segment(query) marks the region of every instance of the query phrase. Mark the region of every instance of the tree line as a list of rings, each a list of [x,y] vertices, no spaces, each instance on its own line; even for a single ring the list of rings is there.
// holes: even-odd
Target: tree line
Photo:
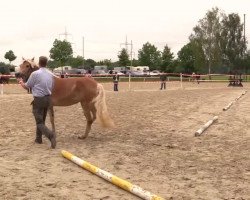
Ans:
[[[244,25],[239,15],[235,13],[226,14],[216,7],[208,10],[203,18],[199,20],[189,37],[189,42],[182,47],[177,54],[176,59],[170,47],[166,44],[162,51],[149,42],[146,42],[138,52],[138,59],[130,60],[129,54],[125,48],[121,49],[117,56],[119,61],[112,62],[111,59],[105,59],[101,61],[96,61],[93,59],[85,59],[81,56],[73,57],[73,50],[71,45],[68,41],[55,39],[53,46],[50,51],[50,59],[48,65],[51,68],[67,65],[77,68],[91,69],[97,65],[106,65],[110,69],[119,66],[149,66],[150,70],[158,70],[164,72],[190,73],[194,72],[199,73],[228,73],[232,72],[243,73],[247,73],[250,69],[250,52],[247,48],[247,41],[244,35]],[[11,62],[16,58],[12,50],[6,53],[5,58]]]

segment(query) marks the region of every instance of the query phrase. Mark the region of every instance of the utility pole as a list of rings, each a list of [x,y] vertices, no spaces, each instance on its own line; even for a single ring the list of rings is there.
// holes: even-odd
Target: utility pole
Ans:
[[[125,43],[121,43],[120,46],[125,45],[125,48],[128,54],[128,46],[132,47],[130,49],[130,54],[131,68],[132,66],[132,62],[133,58],[132,54],[133,56],[133,44],[131,39],[131,43],[128,43],[127,40],[127,34],[126,37]]]
[[[244,44],[246,49],[246,44],[245,31],[245,18],[246,14],[244,14]]]
[[[66,27],[65,28],[65,32],[60,34],[59,35],[59,41],[61,39],[60,36],[64,36],[64,40],[68,42],[72,45],[75,45],[75,49],[76,47],[75,43],[71,42],[68,40],[68,36],[71,36],[71,40],[73,40],[73,38],[72,34],[68,33]],[[74,51],[73,53],[75,53]],[[72,48],[73,50],[73,47]]]
[[[246,48],[247,50],[246,45],[245,31],[245,18],[246,14],[244,14],[244,21],[243,28],[244,42],[244,51],[243,56],[244,62],[245,64],[246,52]],[[245,66],[245,73],[247,74],[247,66]],[[247,79],[247,75],[246,76],[246,81]]]
[[[83,57],[83,67],[84,65],[84,37],[82,38],[83,40],[83,55],[82,53]]]
[[[59,33],[59,38],[60,40],[60,36],[64,36],[65,40],[68,41],[68,36],[71,36],[72,38],[72,34],[69,34],[66,29],[66,26],[65,28],[65,32],[60,34]]]
[[[72,40],[73,38],[72,34],[69,34],[67,31],[66,26],[65,28],[65,32],[60,34],[59,35],[59,41],[61,39],[60,36],[64,36],[64,39],[65,41],[70,43],[71,45],[75,43],[73,43],[68,41],[68,36],[72,36],[71,37]],[[64,74],[63,66],[62,68],[61,66],[62,74]],[[72,49],[73,51],[73,48]]]
[[[84,59],[84,37],[82,38],[83,40],[83,55],[82,53]]]
[[[133,46],[132,39],[130,45],[131,43],[131,45],[130,58],[131,56],[131,66],[132,68],[132,63],[133,57],[132,56],[133,50]]]
[[[126,36],[125,43],[121,43],[120,46],[123,45],[125,45],[125,48],[128,53],[128,46],[131,44],[127,42],[127,34]]]

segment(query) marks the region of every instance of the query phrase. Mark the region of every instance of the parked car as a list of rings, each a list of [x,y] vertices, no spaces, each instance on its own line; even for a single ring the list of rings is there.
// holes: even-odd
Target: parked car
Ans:
[[[103,70],[93,70],[91,73],[91,74],[96,75],[106,75],[107,73]]]
[[[126,75],[120,71],[116,70],[110,70],[109,69],[108,74],[113,74],[117,73],[119,75]]]
[[[153,75],[152,76],[156,75],[160,75],[160,71],[156,70],[152,70],[154,71],[149,72],[149,75]]]

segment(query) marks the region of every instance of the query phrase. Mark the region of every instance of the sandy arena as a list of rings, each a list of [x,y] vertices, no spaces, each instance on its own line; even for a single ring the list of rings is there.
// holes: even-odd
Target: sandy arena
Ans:
[[[250,84],[244,83],[244,88],[229,88],[226,83],[183,83],[183,89],[180,88],[180,82],[167,82],[167,91],[159,91],[159,83],[132,83],[131,88],[137,91],[128,91],[128,83],[120,83],[118,93],[112,92],[112,83],[105,83],[107,103],[110,113],[117,127],[113,129],[102,129],[96,121],[93,125],[89,137],[84,140],[78,140],[77,135],[84,132],[86,122],[80,104],[68,107],[55,107],[55,118],[57,133],[57,146],[55,150],[51,149],[49,142],[45,137],[41,145],[34,143],[35,133],[35,123],[32,115],[30,103],[33,97],[28,94],[18,85],[4,85],[4,94],[0,96],[0,199],[9,200],[128,200],[140,199],[81,168],[61,156],[61,150],[66,150],[98,167],[145,189],[166,199],[179,200],[232,200],[250,200],[250,92],[243,96],[227,111],[221,111],[226,106],[244,91],[250,89]],[[214,124],[200,137],[194,137],[194,133],[203,125],[215,115],[219,116],[218,121]]]

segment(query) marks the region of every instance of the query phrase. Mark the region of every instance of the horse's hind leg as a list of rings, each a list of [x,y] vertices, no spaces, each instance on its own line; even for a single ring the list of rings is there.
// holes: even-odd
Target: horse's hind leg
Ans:
[[[93,120],[92,124],[96,119],[96,115],[97,109],[96,111],[95,103],[92,103],[90,107],[90,108],[92,115],[92,122]]]
[[[50,106],[49,108],[49,112],[50,120],[52,127],[52,131],[55,132],[55,128],[54,117],[54,111],[53,106]]]
[[[91,112],[89,104],[85,105],[87,104],[84,104],[84,102],[81,102],[81,106],[82,106],[85,117],[86,117],[87,123],[85,131],[85,134],[81,136],[77,137],[80,139],[85,139],[88,135],[91,129],[91,126],[93,122],[93,119],[91,115]]]

